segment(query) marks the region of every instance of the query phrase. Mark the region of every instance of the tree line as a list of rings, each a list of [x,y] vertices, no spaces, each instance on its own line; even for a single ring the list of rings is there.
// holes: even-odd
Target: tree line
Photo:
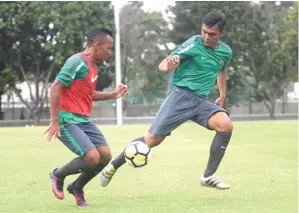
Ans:
[[[171,15],[168,22],[161,12],[155,12],[143,11],[143,2],[130,2],[121,9],[120,20],[122,82],[129,85],[131,98],[140,94],[150,94],[157,99],[165,97],[168,86],[168,75],[158,72],[158,64],[165,57],[177,46],[193,35],[200,34],[203,16],[212,10],[220,10],[225,14],[228,23],[222,40],[232,47],[233,53],[233,58],[229,64],[227,100],[226,109],[246,100],[245,94],[252,93],[255,100],[264,102],[269,112],[270,116],[274,117],[276,100],[282,95],[285,88],[293,81],[298,81],[298,40],[297,36],[298,18],[298,2],[292,2],[189,2],[179,2],[173,6],[169,6],[165,12]],[[14,93],[26,104],[21,92],[15,84],[26,81],[30,90],[30,96],[41,108],[46,100],[49,85],[67,58],[77,52],[84,50],[86,43],[85,33],[91,28],[97,26],[110,28],[114,32],[114,20],[113,7],[110,2],[1,2],[0,13],[0,97],[9,93]],[[98,90],[102,90],[114,83],[115,75],[114,57],[111,57],[105,65],[101,65],[99,77]],[[30,86],[33,82],[35,86],[35,92]],[[217,96],[217,87],[212,95]]]

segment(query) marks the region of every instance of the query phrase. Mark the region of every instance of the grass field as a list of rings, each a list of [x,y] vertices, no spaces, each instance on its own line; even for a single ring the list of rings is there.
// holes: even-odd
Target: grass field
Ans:
[[[217,175],[232,185],[231,189],[227,191],[220,191],[215,189],[200,187],[199,179],[205,167],[208,156],[210,142],[214,134],[192,123],[185,124],[180,127],[157,148],[153,149],[153,158],[148,166],[140,169],[133,169],[127,165],[120,169],[111,183],[108,187],[102,189],[97,176],[85,189],[86,197],[89,203],[89,207],[77,207],[73,197],[67,193],[63,201],[58,200],[52,195],[48,173],[52,168],[63,165],[75,156],[57,141],[47,144],[42,134],[46,127],[39,127],[27,128],[23,127],[13,128],[0,128],[1,157],[0,164],[0,213],[71,213],[75,212],[86,213],[206,213],[298,213],[298,161],[297,156],[298,128],[297,121],[260,121],[256,122],[235,122],[232,140]],[[110,144],[114,156],[118,154],[129,141],[144,134],[148,130],[149,125],[99,126]],[[66,178],[66,183],[72,181],[76,176]]]

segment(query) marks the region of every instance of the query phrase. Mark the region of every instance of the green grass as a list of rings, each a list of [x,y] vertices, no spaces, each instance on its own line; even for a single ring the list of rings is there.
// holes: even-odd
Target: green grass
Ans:
[[[261,121],[257,122],[235,122],[233,137],[223,161],[217,173],[221,178],[232,185],[231,190],[221,191],[210,188],[200,187],[199,179],[205,167],[208,156],[210,142],[214,133],[206,130],[192,123],[185,124],[180,127],[157,148],[153,149],[153,158],[148,166],[140,169],[133,169],[127,165],[120,169],[111,183],[108,187],[102,188],[97,177],[86,186],[85,191],[89,206],[84,208],[77,207],[72,196],[66,194],[65,199],[61,201],[54,198],[50,188],[49,172],[52,168],[65,164],[75,156],[58,141],[47,144],[42,134],[46,127],[39,127],[27,128],[23,127],[13,128],[0,128],[1,157],[0,164],[0,213],[70,213],[74,212],[93,213],[199,213],[298,213],[297,201],[298,187],[297,135],[298,131],[297,121]],[[118,154],[130,140],[145,134],[150,125],[100,126],[110,145],[114,155]],[[66,178],[66,184],[73,180],[76,176]]]

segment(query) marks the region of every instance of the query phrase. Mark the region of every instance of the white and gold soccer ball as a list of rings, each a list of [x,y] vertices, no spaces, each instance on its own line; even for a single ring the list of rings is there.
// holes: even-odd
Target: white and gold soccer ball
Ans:
[[[150,149],[144,142],[140,141],[134,141],[127,146],[125,150],[125,159],[127,163],[131,166],[135,168],[142,167],[148,164],[148,162],[151,158],[152,154]]]

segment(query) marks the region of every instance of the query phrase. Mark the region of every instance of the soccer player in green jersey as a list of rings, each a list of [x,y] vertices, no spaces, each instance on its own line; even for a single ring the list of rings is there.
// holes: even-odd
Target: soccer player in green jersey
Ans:
[[[60,141],[71,151],[78,156],[65,165],[61,167],[53,169],[50,173],[53,194],[60,200],[64,199],[64,181],[67,176],[81,173],[78,178],[67,186],[67,191],[75,197],[78,206],[84,206],[88,205],[84,196],[83,187],[91,180],[108,164],[111,159],[111,152],[109,147],[105,138],[90,117],[93,101],[100,101],[119,98],[127,94],[127,86],[122,84],[116,86],[114,92],[100,92],[96,91],[96,86],[98,78],[98,69],[97,64],[105,61],[108,57],[112,55],[113,41],[112,34],[108,29],[102,28],[95,28],[87,34],[88,47],[85,51],[75,54],[68,59],[57,76],[50,89],[51,123],[47,131],[47,138],[49,141],[57,136]]]
[[[222,181],[214,175],[224,155],[230,140],[232,134],[233,126],[227,112],[222,108],[225,102],[226,92],[227,65],[232,57],[232,52],[231,48],[219,40],[223,34],[226,23],[224,14],[219,12],[211,12],[204,16],[201,34],[193,36],[181,45],[165,59],[159,64],[159,70],[163,72],[174,70],[173,83],[174,86],[161,106],[151,127],[148,134],[143,137],[138,138],[133,141],[142,141],[147,144],[150,148],[157,146],[175,129],[186,121],[190,120],[210,130],[214,130],[216,133],[212,141],[210,149],[210,154],[206,169],[200,180],[201,185],[212,187],[219,189],[227,189],[231,186]],[[124,151],[120,155],[113,160],[105,167],[100,175],[101,186],[108,185],[117,169],[125,163]],[[207,101],[207,97],[215,83],[217,79],[220,95],[215,104]]]

